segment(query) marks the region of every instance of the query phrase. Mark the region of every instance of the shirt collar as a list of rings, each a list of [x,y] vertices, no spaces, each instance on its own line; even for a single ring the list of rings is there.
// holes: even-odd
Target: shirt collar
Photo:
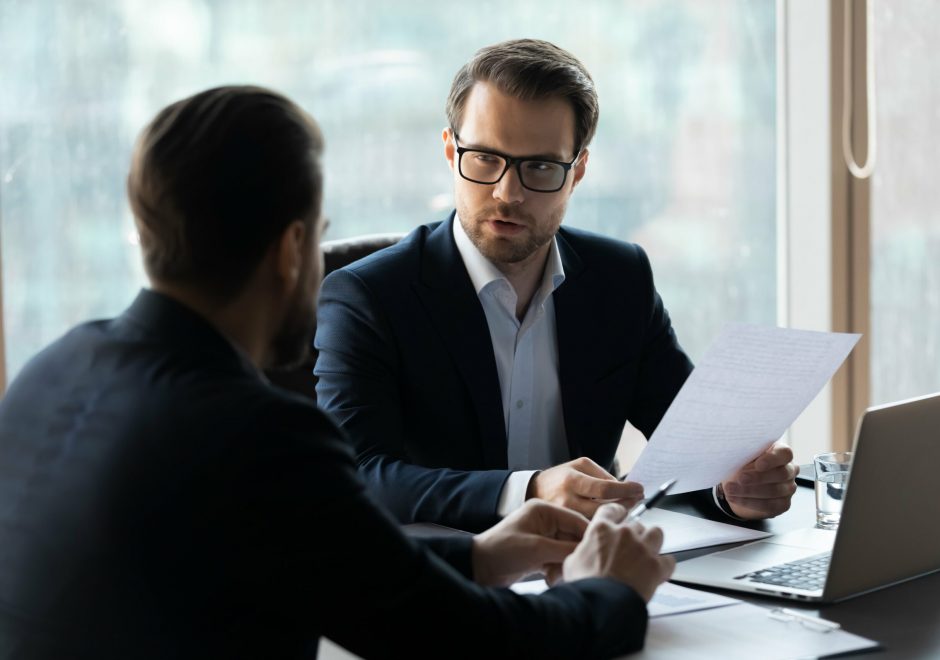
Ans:
[[[453,234],[456,245],[476,291],[479,296],[488,285],[498,281],[504,281],[508,285],[508,280],[502,272],[488,259],[484,256],[472,242],[466,233],[456,213],[453,220]],[[565,278],[565,273],[557,243],[557,239],[553,236],[540,288],[546,296],[559,287]]]

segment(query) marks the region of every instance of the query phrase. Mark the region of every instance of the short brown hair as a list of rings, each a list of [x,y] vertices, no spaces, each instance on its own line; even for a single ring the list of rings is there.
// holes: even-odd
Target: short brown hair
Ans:
[[[475,82],[489,82],[506,94],[522,100],[536,100],[553,97],[566,99],[572,106],[575,116],[575,146],[576,152],[588,145],[595,134],[599,113],[598,99],[593,80],[583,64],[570,53],[547,41],[531,39],[516,39],[481,48],[456,74],[447,100],[446,111],[451,128],[459,131],[462,121],[465,102]]]
[[[273,241],[296,219],[312,224],[319,212],[322,194],[321,156],[324,141],[314,120],[290,100],[274,92],[259,87],[231,86],[207,90],[166,107],[143,131],[136,145],[127,184],[129,201],[135,217],[147,273],[155,281],[193,286],[205,293],[221,299],[232,298],[242,288]]]

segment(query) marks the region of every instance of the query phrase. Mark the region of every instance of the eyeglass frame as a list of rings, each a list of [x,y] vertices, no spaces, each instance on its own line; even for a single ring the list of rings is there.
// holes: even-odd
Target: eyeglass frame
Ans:
[[[806,628],[822,633],[832,632],[841,628],[840,624],[835,622],[809,615],[783,607],[778,607],[766,611],[769,617],[780,621],[797,623]]]
[[[498,151],[462,147],[458,144],[459,136],[452,127],[451,131],[457,154],[458,172],[463,179],[481,185],[494,185],[500,182],[510,168],[515,164],[520,184],[527,190],[540,193],[555,193],[562,189],[567,181],[568,173],[584,152],[582,148],[578,150],[572,161],[568,162],[536,157],[513,157]],[[495,181],[487,182],[476,180],[465,175],[462,170],[462,155],[468,152],[481,153],[498,157],[507,161],[500,175]],[[533,188],[525,184],[520,165],[525,162],[537,162],[554,164],[562,167],[564,171],[563,179],[557,188],[550,190],[541,190]]]

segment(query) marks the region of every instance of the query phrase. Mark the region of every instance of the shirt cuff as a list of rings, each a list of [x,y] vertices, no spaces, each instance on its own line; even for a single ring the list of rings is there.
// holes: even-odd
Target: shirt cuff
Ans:
[[[529,471],[520,471],[512,472],[504,484],[499,500],[498,505],[497,512],[500,517],[505,517],[523,505],[525,501],[529,483],[531,479],[538,471],[533,470]]]
[[[712,495],[715,505],[727,516],[737,521],[745,521],[745,519],[740,517],[735,514],[724,496],[723,490],[720,483],[712,488]]]

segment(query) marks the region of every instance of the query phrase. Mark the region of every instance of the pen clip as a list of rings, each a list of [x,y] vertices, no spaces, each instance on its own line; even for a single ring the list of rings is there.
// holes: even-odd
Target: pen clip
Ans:
[[[789,622],[796,622],[809,629],[824,633],[832,632],[841,628],[841,624],[810,615],[787,608],[773,608],[768,611],[768,616],[777,620]]]

